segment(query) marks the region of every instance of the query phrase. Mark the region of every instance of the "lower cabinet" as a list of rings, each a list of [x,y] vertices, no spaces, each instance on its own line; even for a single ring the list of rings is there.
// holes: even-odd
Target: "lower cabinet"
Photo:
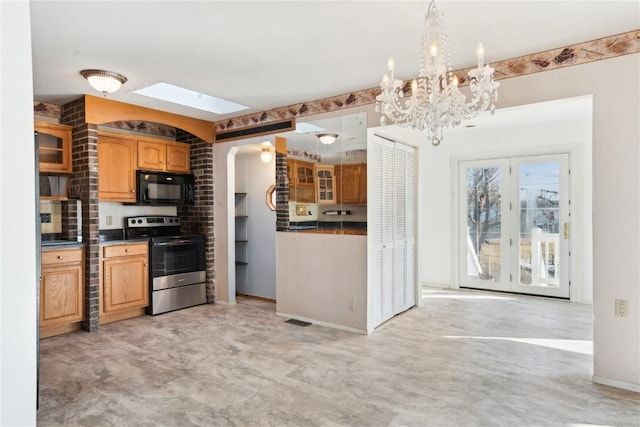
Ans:
[[[84,271],[83,262],[84,248],[74,248],[43,250],[41,259],[42,269],[40,288],[40,320],[39,325],[40,337],[43,338],[80,329],[80,323],[84,317]]]
[[[102,246],[102,265],[100,305],[100,324],[109,323],[115,321],[144,315],[144,309],[149,303],[148,258],[148,243],[128,243]]]

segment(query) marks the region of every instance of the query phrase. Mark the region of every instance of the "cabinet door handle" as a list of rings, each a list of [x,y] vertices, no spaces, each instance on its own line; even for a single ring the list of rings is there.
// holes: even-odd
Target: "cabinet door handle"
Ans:
[[[149,265],[147,264],[146,262],[144,265],[145,267]]]
[[[164,161],[160,161],[160,164],[165,164],[165,162]]]
[[[57,258],[57,259],[62,260],[63,258],[62,254],[61,256],[60,254]]]
[[[170,162],[169,161],[168,165],[172,165],[174,163]]]
[[[126,253],[130,252],[130,249],[125,249],[125,251]]]
[[[133,189],[132,188],[131,193],[135,193],[135,189]]]

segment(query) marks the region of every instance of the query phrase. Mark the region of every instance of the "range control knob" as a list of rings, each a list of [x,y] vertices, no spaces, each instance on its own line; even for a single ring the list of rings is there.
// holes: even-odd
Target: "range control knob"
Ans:
[[[140,219],[138,219],[137,222],[139,224],[141,224],[143,221]]]

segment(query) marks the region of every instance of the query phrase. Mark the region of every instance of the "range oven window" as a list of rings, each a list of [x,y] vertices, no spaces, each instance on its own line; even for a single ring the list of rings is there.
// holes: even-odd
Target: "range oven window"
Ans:
[[[175,240],[164,242],[154,242],[152,245],[152,274],[154,278],[159,277],[206,270],[204,261],[205,241],[200,239],[194,240],[186,239],[188,240]]]

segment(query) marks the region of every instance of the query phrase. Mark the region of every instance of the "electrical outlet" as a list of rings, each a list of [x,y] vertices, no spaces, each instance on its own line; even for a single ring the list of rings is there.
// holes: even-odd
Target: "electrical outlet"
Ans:
[[[107,215],[106,218],[106,224],[108,225],[112,225],[113,223],[113,216],[111,215]]]
[[[356,311],[356,299],[354,298],[350,298],[349,303],[349,307],[351,311]]]
[[[629,302],[628,300],[616,299],[615,302],[615,316],[623,317],[627,317],[628,315],[628,306]]]

